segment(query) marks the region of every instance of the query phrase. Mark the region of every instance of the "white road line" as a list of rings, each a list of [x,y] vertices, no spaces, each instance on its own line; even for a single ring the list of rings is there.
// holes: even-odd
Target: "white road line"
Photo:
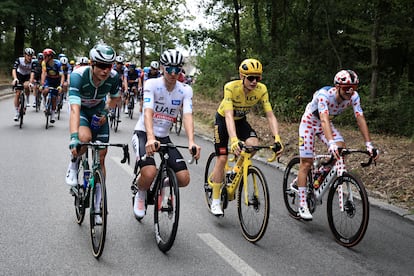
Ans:
[[[209,233],[199,233],[198,236],[209,246],[219,255],[231,266],[238,272],[242,275],[261,275],[257,272],[238,256],[212,235]]]

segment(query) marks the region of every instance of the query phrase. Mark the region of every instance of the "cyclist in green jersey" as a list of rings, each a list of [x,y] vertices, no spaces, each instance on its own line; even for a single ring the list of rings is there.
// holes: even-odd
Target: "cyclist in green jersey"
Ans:
[[[66,177],[66,183],[71,186],[77,185],[77,162],[76,158],[84,153],[88,148],[84,147],[77,151],[77,146],[81,142],[88,142],[92,140],[97,140],[105,143],[109,142],[109,127],[107,119],[109,108],[114,108],[120,98],[118,86],[119,84],[119,78],[118,74],[112,67],[115,60],[116,54],[113,48],[107,45],[99,44],[90,50],[90,55],[91,65],[79,67],[72,72],[70,76],[69,98],[70,110],[70,121],[69,125],[70,131],[70,142],[69,146],[72,155]],[[100,152],[101,167],[105,176],[105,167],[104,162],[107,150],[103,148]],[[108,100],[106,102],[106,96],[109,94]],[[99,120],[92,120],[98,116]]]

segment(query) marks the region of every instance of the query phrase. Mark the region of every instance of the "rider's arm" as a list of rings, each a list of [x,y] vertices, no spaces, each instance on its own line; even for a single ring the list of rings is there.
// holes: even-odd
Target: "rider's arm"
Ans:
[[[278,121],[277,120],[273,112],[274,111],[267,111],[266,114],[267,119],[272,133],[274,137],[278,135],[279,135]]]
[[[42,61],[42,67],[41,80],[40,84],[42,87],[45,83],[46,78],[47,74],[45,61]]]
[[[225,110],[225,116],[226,126],[229,136],[230,139],[235,138],[237,138],[235,123],[234,118],[234,114],[233,110]]]
[[[70,120],[69,124],[70,134],[77,133],[79,128],[80,122],[80,105],[78,104],[70,104]]]
[[[358,116],[357,115],[356,119],[358,126],[363,137],[365,142],[371,142],[371,139],[367,124],[365,118],[363,114],[362,114]]]
[[[329,114],[330,113],[322,112],[324,113],[319,113],[322,129],[325,136],[328,141],[332,141],[333,139],[333,134],[330,123]]]

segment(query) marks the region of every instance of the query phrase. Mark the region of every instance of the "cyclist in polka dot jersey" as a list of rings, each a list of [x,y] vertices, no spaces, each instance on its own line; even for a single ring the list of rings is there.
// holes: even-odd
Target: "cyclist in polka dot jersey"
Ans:
[[[367,150],[373,153],[374,149],[370,136],[367,124],[361,107],[359,94],[356,92],[359,82],[357,74],[351,70],[341,70],[335,75],[334,79],[335,87],[325,86],[314,93],[312,101],[308,104],[302,117],[299,129],[299,142],[300,166],[297,183],[300,199],[300,204],[299,213],[302,218],[310,220],[312,216],[309,211],[306,200],[306,178],[312,166],[314,152],[315,136],[321,139],[329,148],[329,152],[333,154],[337,160],[337,166],[344,169],[342,157],[339,156],[338,147],[345,147],[345,143],[343,138],[339,131],[335,128],[331,120],[333,116],[339,115],[347,108],[352,106],[355,118],[365,142]],[[377,160],[378,154],[375,158]]]

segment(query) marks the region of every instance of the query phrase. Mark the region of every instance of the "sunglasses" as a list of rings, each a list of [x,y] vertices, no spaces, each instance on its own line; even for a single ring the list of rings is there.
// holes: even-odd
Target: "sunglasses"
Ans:
[[[356,85],[341,85],[343,86],[339,86],[347,93],[353,93],[353,91],[356,91],[358,86]]]
[[[261,79],[261,76],[247,76],[246,78],[251,82],[253,82],[255,79],[258,83]]]
[[[112,64],[100,63],[95,63],[94,65],[98,67],[98,68],[103,70],[107,69],[112,68]]]
[[[176,66],[166,66],[165,69],[165,71],[169,74],[175,73],[176,74],[180,73],[182,71],[182,67]]]

